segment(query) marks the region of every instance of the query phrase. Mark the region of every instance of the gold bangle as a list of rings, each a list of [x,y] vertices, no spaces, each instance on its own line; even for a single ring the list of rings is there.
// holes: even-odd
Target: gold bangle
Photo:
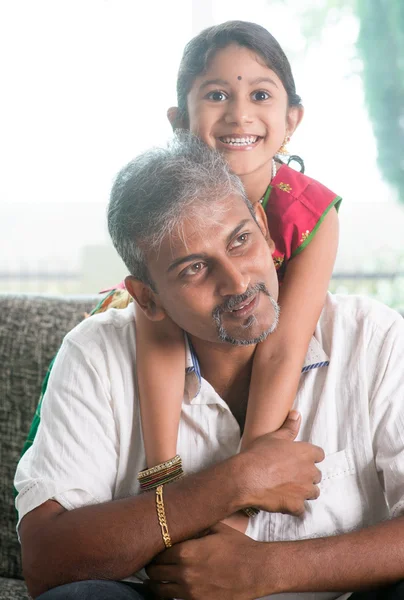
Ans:
[[[248,507],[243,509],[244,514],[249,517],[254,517],[259,514],[260,510],[254,507]]]
[[[144,478],[176,465],[181,465],[181,457],[177,454],[171,459],[165,462],[139,472],[138,477],[139,482]]]
[[[158,519],[162,534],[163,541],[166,548],[170,548],[172,545],[171,538],[168,529],[165,512],[163,497],[163,485],[159,485],[156,489],[156,507]]]

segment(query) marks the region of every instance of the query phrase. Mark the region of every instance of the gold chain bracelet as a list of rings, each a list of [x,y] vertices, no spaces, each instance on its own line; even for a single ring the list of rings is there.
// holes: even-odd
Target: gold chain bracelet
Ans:
[[[158,519],[162,534],[162,537],[166,548],[170,548],[172,545],[171,538],[168,529],[163,498],[163,485],[159,485],[156,489],[156,507]]]

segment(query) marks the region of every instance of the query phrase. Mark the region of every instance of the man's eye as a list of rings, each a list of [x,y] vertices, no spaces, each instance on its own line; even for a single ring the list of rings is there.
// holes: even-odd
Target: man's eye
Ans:
[[[260,90],[258,91],[257,91],[252,94],[252,98],[256,101],[263,101],[267,100],[271,97],[269,93],[265,91],[261,90]]]
[[[246,244],[249,240],[250,234],[248,233],[244,233],[240,235],[233,241],[231,248],[231,249],[236,248],[237,248]]]
[[[206,98],[215,102],[221,102],[227,99],[227,95],[224,92],[215,90],[217,91],[213,91],[208,94],[207,94]]]
[[[198,262],[193,264],[189,266],[181,272],[181,276],[184,277],[197,275],[203,271],[206,267],[206,264],[202,262]]]

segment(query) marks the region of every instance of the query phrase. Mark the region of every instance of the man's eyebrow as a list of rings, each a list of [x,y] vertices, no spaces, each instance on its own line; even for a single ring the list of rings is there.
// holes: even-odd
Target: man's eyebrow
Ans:
[[[228,244],[245,226],[247,223],[251,221],[252,220],[247,218],[240,222],[238,226],[228,235],[226,243]]]
[[[251,85],[257,85],[263,83],[269,83],[273,85],[278,88],[276,81],[269,77],[258,77],[258,78],[251,80],[250,79],[248,83]]]
[[[204,253],[195,253],[193,254],[187,255],[174,260],[167,269],[167,274],[182,264],[196,260],[207,260],[207,255]],[[245,226],[248,223],[252,220],[247,218],[240,222],[238,226],[227,236],[226,240],[226,244],[230,243],[230,242]]]
[[[181,257],[173,261],[169,266],[166,272],[170,272],[182,264],[188,262],[195,260],[206,260],[206,255],[202,253],[194,253],[196,254],[192,254]]]
[[[214,85],[225,86],[229,85],[229,82],[225,80],[219,78],[217,79],[213,79],[204,81],[200,86],[199,89],[201,91],[210,85]]]

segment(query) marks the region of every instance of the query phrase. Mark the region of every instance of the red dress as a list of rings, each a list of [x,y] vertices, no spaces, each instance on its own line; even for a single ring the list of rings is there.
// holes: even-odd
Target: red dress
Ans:
[[[311,241],[329,210],[334,206],[338,211],[341,198],[317,181],[283,164],[277,172],[266,192],[263,201],[263,206],[267,215],[271,237],[275,244],[273,258],[279,281],[283,280],[288,261],[300,253]],[[111,293],[99,304],[96,310],[105,310],[106,306],[113,300],[113,291],[125,289],[125,285],[122,281],[119,285],[102,291]]]
[[[263,206],[267,215],[271,237],[276,245],[273,257],[279,280],[283,279],[288,261],[300,253],[310,242],[330,209],[334,206],[338,211],[341,198],[317,181],[283,164],[273,179],[263,199]]]

